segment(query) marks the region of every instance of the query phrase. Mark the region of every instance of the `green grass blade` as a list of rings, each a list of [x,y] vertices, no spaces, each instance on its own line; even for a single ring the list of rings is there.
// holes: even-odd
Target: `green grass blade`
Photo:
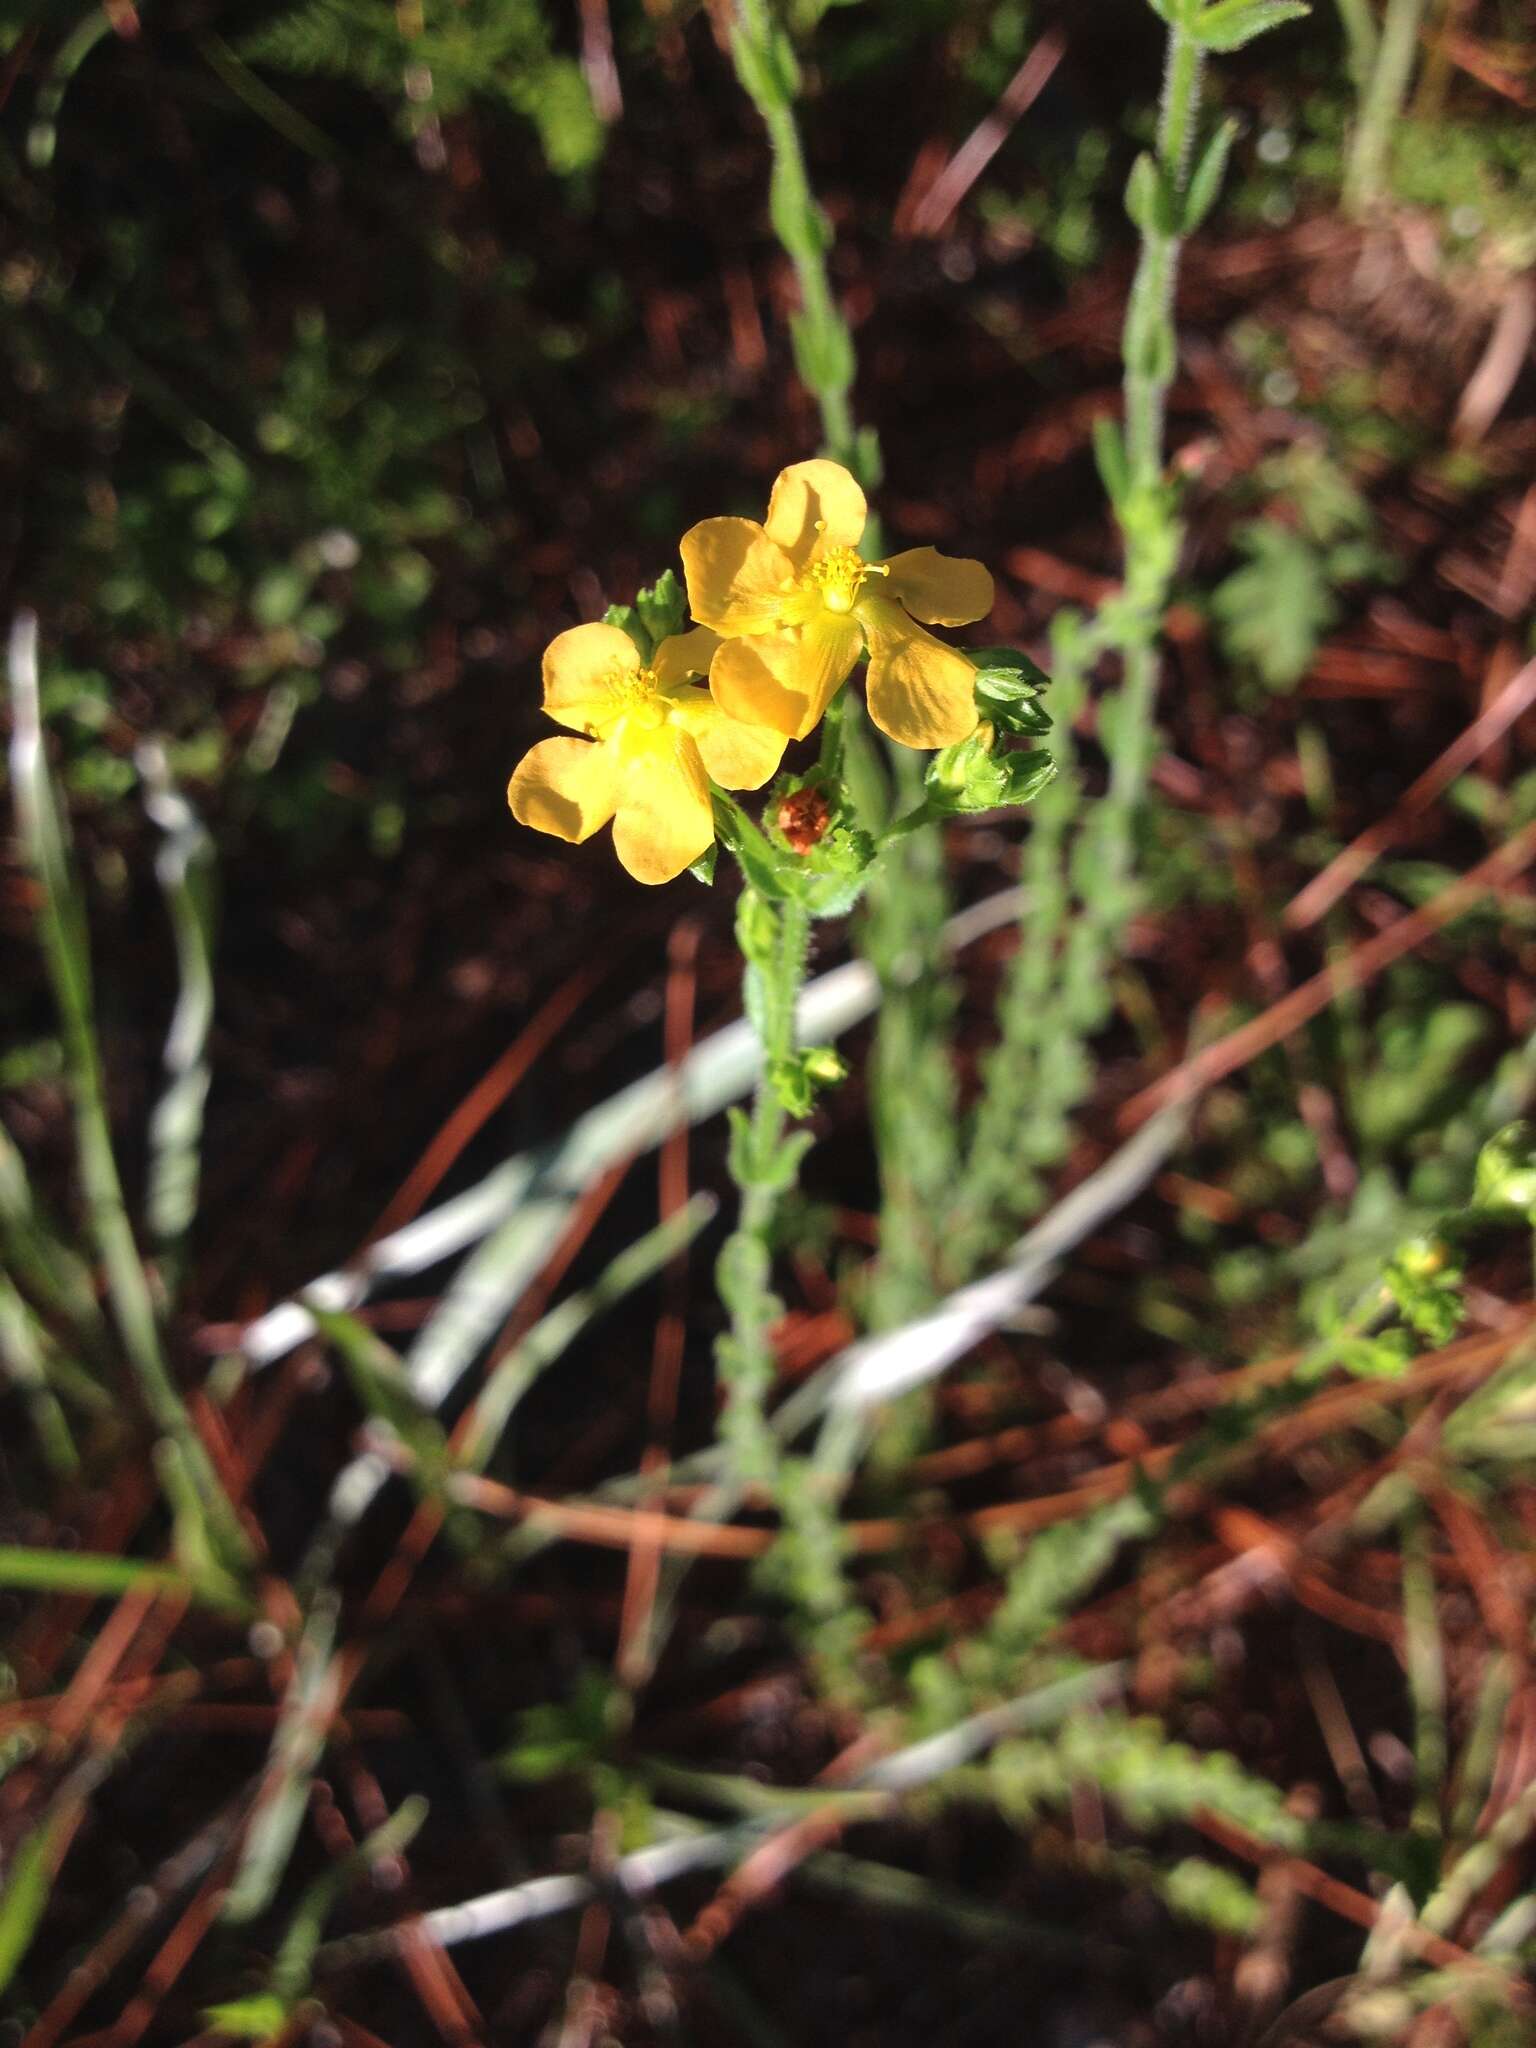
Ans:
[[[63,1407],[49,1381],[47,1340],[25,1303],[7,1277],[0,1270],[0,1363],[26,1401],[44,1460],[55,1475],[67,1475],[79,1470],[79,1457]]]
[[[588,1325],[661,1270],[709,1222],[717,1207],[712,1197],[697,1193],[684,1209],[619,1253],[590,1286],[573,1294],[542,1317],[494,1368],[475,1404],[474,1417],[456,1462],[462,1470],[483,1471],[520,1400],[539,1375],[562,1356]],[[318,1310],[325,1333],[352,1346],[351,1358],[342,1352],[365,1404],[418,1453],[417,1474],[426,1474],[432,1494],[445,1458],[441,1428],[426,1411],[416,1383],[400,1377],[400,1361],[359,1323]],[[345,1468],[331,1491],[327,1528],[316,1541],[300,1581],[319,1584],[328,1574],[340,1534],[358,1521],[388,1477],[388,1465],[375,1453],[366,1451]],[[461,1512],[449,1521],[449,1535],[457,1541],[466,1526]],[[403,1416],[391,1411],[404,1401],[415,1420],[403,1428]],[[420,1446],[412,1441],[412,1430],[424,1430]],[[381,1366],[380,1351],[391,1364]]]
[[[328,1593],[316,1601],[297,1651],[293,1679],[282,1703],[265,1779],[243,1845],[240,1860],[221,1912],[227,1922],[245,1922],[257,1916],[270,1904],[285,1871],[306,1811],[312,1779],[324,1748],[340,1676],[333,1655],[338,1601]]]
[[[9,650],[12,720],[11,769],[19,839],[40,887],[38,931],[59,1012],[74,1111],[76,1150],[89,1227],[104,1268],[110,1302],[123,1347],[155,1425],[177,1447],[208,1527],[208,1546],[234,1565],[250,1562],[249,1543],[178,1392],[163,1351],[154,1305],[125,1205],[111,1137],[95,1023],[88,932],[69,857],[64,826],[43,744],[38,671],[37,620],[23,611],[14,621]]]
[[[0,1262],[34,1303],[47,1314],[70,1325],[84,1347],[95,1356],[103,1351],[106,1329],[88,1265],[58,1235],[37,1206],[21,1154],[0,1125]]]
[[[716,1212],[714,1198],[697,1193],[677,1215],[661,1224],[614,1258],[593,1285],[571,1296],[549,1312],[497,1363],[478,1399],[460,1461],[468,1469],[483,1472],[520,1399],[539,1375],[565,1352],[587,1326],[634,1289],[649,1280],[689,1244]]]
[[[22,1590],[93,1597],[110,1596],[145,1590],[172,1592],[199,1598],[198,1590],[186,1574],[176,1567],[102,1553],[76,1552],[0,1544],[0,1585]]]
[[[196,1214],[204,1111],[210,1082],[207,1048],[214,1010],[213,944],[216,921],[216,882],[213,841],[188,803],[172,784],[163,746],[148,742],[137,751],[148,814],[166,835],[156,859],[156,870],[172,924],[180,988],[163,1052],[165,1085],[151,1116],[147,1216],[167,1291],[172,1293],[182,1244]]]
[[[71,1812],[67,1806],[59,1806],[25,1838],[13,1855],[0,1895],[0,1992],[6,1990],[30,1947],[48,1903],[53,1883],[53,1860],[56,1841]]]

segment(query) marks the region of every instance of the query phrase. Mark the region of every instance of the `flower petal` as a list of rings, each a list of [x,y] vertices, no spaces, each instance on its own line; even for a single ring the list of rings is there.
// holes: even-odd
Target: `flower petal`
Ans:
[[[714,839],[714,819],[707,779],[698,747],[687,733],[670,724],[626,741],[626,758],[614,828],[615,849],[623,866],[637,881],[658,885],[676,877],[702,855]]]
[[[537,744],[521,761],[508,784],[508,802],[518,822],[573,843],[585,841],[613,817],[619,786],[619,762],[610,747],[573,738],[555,738]]]
[[[850,672],[861,650],[863,634],[854,617],[821,611],[802,627],[773,635],[724,642],[710,667],[710,689],[721,709],[745,723],[767,725],[791,738],[803,738],[818,724],[830,700]]]
[[[734,516],[703,520],[683,535],[680,545],[690,610],[698,621],[729,637],[771,631],[778,618],[780,607],[793,588],[795,571],[790,558],[755,522]]]
[[[788,739],[784,733],[759,724],[745,723],[725,713],[707,691],[687,687],[668,701],[671,720],[694,739],[708,774],[715,782],[728,789],[757,789],[777,771]]]
[[[988,615],[994,603],[994,580],[983,564],[973,559],[947,557],[931,547],[922,547],[895,555],[885,566],[890,570],[884,593],[898,599],[914,617],[928,624],[955,626],[972,623]]]
[[[656,649],[652,666],[662,690],[670,691],[686,683],[690,677],[707,677],[714,654],[720,644],[720,636],[707,626],[696,626],[690,631],[667,638]]]
[[[977,724],[974,690],[976,672],[972,662],[913,623],[901,607],[885,599],[866,599],[857,606],[869,638],[870,654],[867,695],[871,718],[888,736],[909,747],[927,749],[951,745],[966,737]]]
[[[612,715],[614,694],[611,681],[616,671],[634,675],[641,666],[639,653],[629,635],[617,626],[596,622],[577,626],[560,633],[545,651],[543,662],[543,709],[554,721],[578,731],[590,731],[606,713]]]
[[[796,569],[804,568],[815,552],[836,547],[857,548],[868,515],[865,494],[849,471],[835,462],[820,458],[789,466],[781,471],[773,487],[764,531],[789,555]]]

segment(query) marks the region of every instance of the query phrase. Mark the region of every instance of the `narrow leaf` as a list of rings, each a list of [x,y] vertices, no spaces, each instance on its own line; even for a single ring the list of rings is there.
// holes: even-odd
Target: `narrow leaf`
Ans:
[[[9,1986],[32,1941],[51,1895],[57,1839],[69,1819],[71,1808],[60,1805],[24,1839],[10,1860],[5,1882],[0,1891],[0,1992]]]
[[[1261,34],[1284,23],[1304,17],[1311,11],[1305,0],[1217,0],[1217,4],[1194,16],[1190,24],[1190,33],[1206,48],[1224,53],[1238,50]]]
[[[13,1545],[0,1545],[0,1585],[40,1592],[91,1596],[116,1595],[148,1589],[197,1596],[187,1575],[175,1567],[101,1553],[60,1551]]]
[[[1184,195],[1181,230],[1186,237],[1199,227],[1211,210],[1220,188],[1233,141],[1238,131],[1239,123],[1234,117],[1228,117],[1218,126],[1201,151]]]
[[[203,1115],[211,1079],[206,1054],[214,1007],[213,942],[215,919],[214,852],[212,840],[188,802],[173,785],[163,746],[148,742],[138,749],[137,762],[144,782],[146,811],[166,836],[155,861],[172,926],[180,987],[163,1053],[165,1087],[151,1115],[148,1220],[166,1271],[167,1255],[176,1253],[197,1211]]]

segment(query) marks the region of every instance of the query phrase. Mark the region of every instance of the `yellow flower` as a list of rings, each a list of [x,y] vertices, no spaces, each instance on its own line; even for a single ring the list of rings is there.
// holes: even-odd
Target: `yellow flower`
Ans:
[[[758,788],[776,772],[786,743],[783,734],[732,718],[688,678],[706,674],[718,637],[702,627],[662,642],[647,668],[626,631],[595,622],[566,630],[551,643],[543,659],[544,711],[558,723],[586,736],[542,741],[525,756],[510,780],[507,799],[518,821],[573,843],[584,841],[612,819],[617,857],[635,879],[652,885],[673,879],[702,855],[715,838],[709,779],[731,789]]]
[[[960,626],[984,617],[993,605],[993,581],[983,564],[944,556],[929,546],[910,550],[881,563],[866,562],[857,551],[868,511],[864,494],[846,468],[819,458],[789,466],[775,480],[765,524],[731,516],[704,520],[683,536],[681,548],[691,612],[723,639],[708,674],[714,699],[729,714],[802,738],[813,729],[867,643],[870,657],[867,691],[871,717],[889,736],[913,748],[938,748],[965,739],[976,723],[973,664],[914,623]]]

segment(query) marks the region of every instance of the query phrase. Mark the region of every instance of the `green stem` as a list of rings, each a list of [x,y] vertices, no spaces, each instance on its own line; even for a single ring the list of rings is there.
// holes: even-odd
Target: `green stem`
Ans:
[[[1376,59],[1379,42],[1378,31],[1368,0],[1336,0],[1348,48],[1348,66],[1358,100],[1363,100]]]
[[[1182,532],[1171,506],[1162,502],[1167,395],[1177,370],[1177,342],[1173,312],[1183,237],[1151,223],[1143,229],[1141,253],[1128,307],[1125,332],[1126,448],[1130,494],[1121,518],[1126,558],[1125,601],[1115,635],[1123,656],[1123,682],[1112,725],[1110,803],[1127,816],[1140,804],[1152,755],[1157,633],[1174,574]],[[1186,192],[1199,115],[1204,52],[1191,36],[1175,26],[1169,34],[1157,133],[1157,161],[1166,191],[1178,201]],[[1129,833],[1117,830],[1123,867],[1129,856]]]
[[[720,1295],[730,1314],[730,1328],[716,1349],[725,1398],[722,1431],[741,1483],[771,1483],[779,1466],[778,1446],[766,1416],[775,1370],[770,1333],[784,1309],[772,1286],[772,1236],[782,1198],[793,1184],[798,1150],[786,1135],[787,1117],[773,1082],[776,1065],[793,1057],[797,1000],[804,977],[810,914],[796,903],[771,901],[748,883],[739,907],[737,929],[746,963],[747,1005],[762,1047],[762,1068],[750,1117],[738,1117],[733,1132],[730,1167],[740,1194],[739,1223],[722,1250],[716,1271]]]
[[[844,719],[848,698],[847,691],[837,694],[828,705],[823,716],[817,774],[828,788],[840,786],[843,778],[844,736]]]
[[[1387,194],[1387,175],[1393,130],[1402,113],[1428,0],[1388,0],[1378,45],[1361,98],[1357,124],[1349,148],[1343,191],[1346,210],[1358,218],[1380,204]]]
[[[1177,367],[1172,315],[1182,238],[1153,225],[1143,228],[1141,250],[1127,310],[1125,344],[1126,444],[1133,492],[1154,489],[1161,480],[1166,396]],[[1157,132],[1157,163],[1171,193],[1184,193],[1197,125],[1204,51],[1186,32],[1174,27],[1169,35]],[[1132,535],[1127,535],[1128,558],[1134,554]]]
[[[851,394],[856,364],[852,336],[837,305],[825,263],[833,231],[811,190],[795,108],[801,74],[788,35],[773,19],[767,0],[738,0],[730,50],[740,82],[753,101],[767,128],[773,159],[769,203],[771,225],[794,265],[802,306],[791,327],[797,372],[818,403],[826,454],[849,466],[869,470],[852,415]]]
[[[1170,33],[1159,112],[1157,147],[1158,158],[1180,192],[1187,182],[1195,131],[1204,54],[1203,47],[1184,31],[1176,28]]]
[[[1071,1138],[1070,1113],[1086,1095],[1092,1077],[1087,1042],[1108,1018],[1112,967],[1136,899],[1137,827],[1154,751],[1159,632],[1180,553],[1182,529],[1165,472],[1166,400],[1178,366],[1173,310],[1182,244],[1181,224],[1199,123],[1204,50],[1184,28],[1169,30],[1157,126],[1152,195],[1139,176],[1140,253],[1123,326],[1125,445],[1108,467],[1124,548],[1124,587],[1089,623],[1064,619],[1055,648],[1057,734],[1052,744],[1065,772],[1039,802],[1026,858],[1028,900],[1019,947],[1000,1006],[1000,1044],[986,1065],[986,1083],[946,1241],[959,1274],[999,1247],[1043,1192],[1040,1170],[1062,1157]],[[1121,687],[1105,705],[1101,730],[1110,760],[1106,797],[1088,809],[1072,767],[1071,718],[1094,660],[1111,649],[1121,656]]]

